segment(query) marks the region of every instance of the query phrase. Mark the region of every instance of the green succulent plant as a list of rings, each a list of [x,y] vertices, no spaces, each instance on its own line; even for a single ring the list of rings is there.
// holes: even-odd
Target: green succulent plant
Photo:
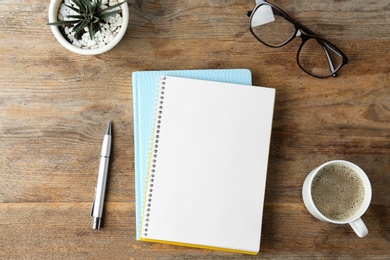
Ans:
[[[105,19],[116,14],[121,13],[122,9],[114,9],[127,1],[124,1],[106,8],[102,9],[102,0],[71,0],[75,4],[74,6],[66,4],[64,5],[77,13],[76,15],[70,15],[65,17],[72,20],[63,20],[55,22],[48,23],[48,25],[55,26],[68,26],[72,28],[76,38],[80,38],[84,32],[84,28],[88,28],[89,35],[92,40],[94,37],[95,33],[102,30],[100,23],[105,23]]]

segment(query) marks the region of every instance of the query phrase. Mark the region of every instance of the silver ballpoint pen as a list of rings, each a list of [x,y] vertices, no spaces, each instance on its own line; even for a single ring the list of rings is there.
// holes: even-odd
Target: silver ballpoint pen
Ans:
[[[104,136],[100,158],[100,163],[98,175],[97,184],[95,188],[95,195],[91,211],[91,216],[93,219],[92,229],[100,229],[103,211],[104,201],[106,186],[108,171],[109,161],[110,155],[112,134],[111,133],[111,122],[109,122],[107,128],[106,132]]]

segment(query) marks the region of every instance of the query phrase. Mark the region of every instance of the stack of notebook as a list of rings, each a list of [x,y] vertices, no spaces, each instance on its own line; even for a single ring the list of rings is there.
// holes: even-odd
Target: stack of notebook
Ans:
[[[259,251],[266,177],[275,93],[275,89],[251,86],[251,72],[245,69],[226,70],[160,71],[133,72],[135,168],[137,239],[144,241],[156,242],[253,254]]]

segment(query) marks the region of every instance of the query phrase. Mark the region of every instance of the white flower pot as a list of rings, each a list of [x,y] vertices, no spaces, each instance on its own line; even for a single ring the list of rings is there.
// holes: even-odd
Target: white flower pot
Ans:
[[[126,31],[129,19],[129,12],[128,5],[129,4],[125,3],[120,6],[122,9],[122,16],[123,22],[120,29],[118,33],[113,40],[108,43],[103,47],[95,49],[83,49],[75,46],[65,39],[58,27],[59,26],[50,26],[51,29],[55,37],[61,45],[62,45],[67,49],[73,52],[84,55],[96,55],[101,54],[108,51],[118,44],[123,37]],[[54,22],[58,21],[58,11],[61,4],[64,0],[51,0],[50,2],[48,16],[50,22]]]

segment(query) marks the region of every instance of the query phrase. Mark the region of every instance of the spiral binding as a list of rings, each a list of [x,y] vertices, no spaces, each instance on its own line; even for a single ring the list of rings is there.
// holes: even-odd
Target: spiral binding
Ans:
[[[152,148],[152,152],[151,159],[152,157],[152,162],[150,166],[150,171],[147,190],[146,200],[144,213],[143,236],[146,237],[148,236],[149,218],[151,214],[152,198],[156,168],[158,148],[159,142],[159,137],[161,125],[162,113],[164,101],[165,82],[166,78],[164,75],[160,79],[160,89],[157,102],[158,106],[156,113],[157,118],[156,119],[154,138],[154,147]]]

